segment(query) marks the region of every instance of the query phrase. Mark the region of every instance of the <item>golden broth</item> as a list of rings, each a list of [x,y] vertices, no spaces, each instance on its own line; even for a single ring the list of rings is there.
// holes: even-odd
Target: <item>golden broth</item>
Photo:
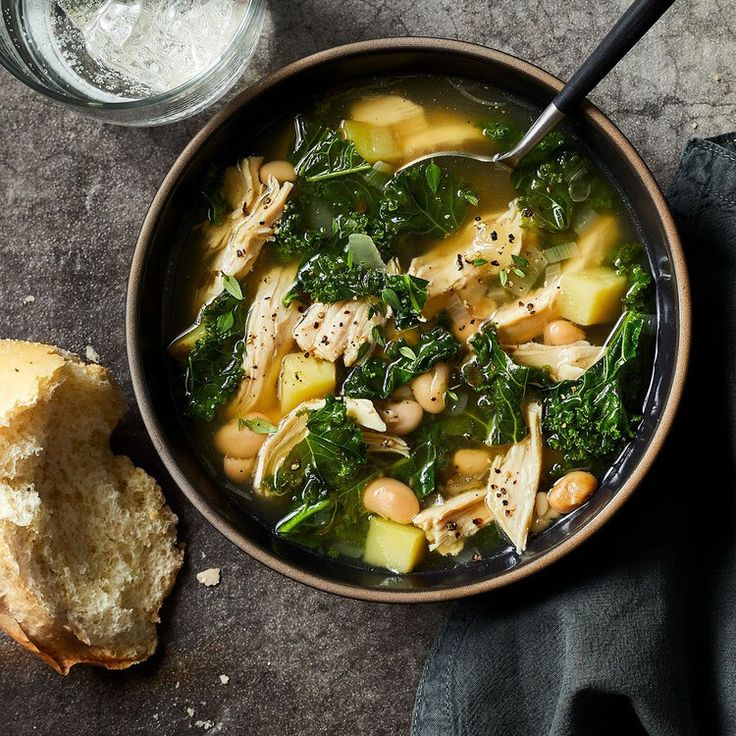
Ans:
[[[482,85],[435,77],[421,76],[371,82],[334,92],[300,113],[339,131],[364,102],[380,95],[397,95],[423,107],[427,124],[420,129],[394,130],[393,141],[400,154],[392,156],[391,167],[395,169],[419,155],[436,150],[465,150],[488,154],[500,149],[498,144],[484,136],[478,121],[493,119],[524,130],[533,119],[533,112],[514,100]],[[478,205],[470,206],[463,226],[445,238],[430,240],[419,237],[402,237],[393,252],[405,272],[415,258],[430,253],[442,261],[464,252],[480,227],[491,226],[517,196],[509,171],[503,168],[460,159],[437,159],[443,168],[456,174],[477,194]],[[221,426],[239,413],[230,406],[223,406],[210,423],[191,419],[192,443],[234,496],[271,527],[287,512],[291,502],[288,497],[262,497],[251,491],[251,483],[232,484],[222,472],[222,457],[212,439]],[[194,321],[204,301],[201,287],[211,280],[211,256],[202,245],[209,226],[203,225],[191,234],[176,287],[178,309],[171,317],[172,336]],[[458,268],[479,269],[479,273],[459,295],[460,302],[477,308],[486,300],[487,307],[467,331],[475,330],[497,306],[523,304],[526,298],[508,289],[518,277],[509,265],[505,287],[498,282],[500,275],[481,276],[486,264],[459,263]],[[443,557],[436,553],[425,553],[422,567],[450,565],[471,561],[509,543],[493,523],[467,539],[460,555]],[[293,538],[295,542],[318,548],[329,554],[358,558],[363,550],[354,539],[364,535],[369,516],[365,512],[352,521],[355,533],[347,542],[330,532]],[[276,124],[250,147],[267,161],[287,159],[294,144],[294,129],[291,117]],[[454,291],[430,297],[422,311],[429,321],[400,333],[387,326],[384,333],[388,341],[402,335],[410,346],[416,343],[420,332],[426,332],[445,318],[458,292]],[[241,281],[246,303],[252,299],[264,274],[284,261],[267,242],[263,247],[253,269]],[[268,386],[250,412],[262,413],[275,425],[283,418],[277,380],[280,364],[270,365]],[[524,247],[547,248],[566,243],[570,236],[569,232],[524,232]],[[608,215],[618,231],[617,243],[635,239],[633,226],[617,198]],[[584,328],[585,337],[595,345],[601,345],[613,326],[614,319],[604,324],[595,324]],[[445,498],[464,489],[447,466],[438,473]],[[559,456],[546,446],[540,492],[551,486],[550,468]],[[489,461],[506,449],[467,439],[462,446],[471,449],[487,449]],[[348,372],[338,359],[336,384],[339,388]],[[385,455],[372,459],[377,468],[392,466]],[[459,341],[467,338],[455,323],[452,332]],[[453,368],[453,385],[459,381],[459,358]],[[432,503],[436,496],[432,493],[422,504]],[[431,415],[424,415],[428,422],[435,421]]]

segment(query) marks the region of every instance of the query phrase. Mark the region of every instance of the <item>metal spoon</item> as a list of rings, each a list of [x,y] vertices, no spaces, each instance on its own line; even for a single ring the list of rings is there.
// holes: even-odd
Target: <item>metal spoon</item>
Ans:
[[[491,156],[464,151],[438,151],[421,156],[400,167],[397,171],[402,171],[418,163],[435,158],[452,156],[498,165],[511,169],[546,135],[557,127],[560,123],[597,85],[646,33],[674,2],[674,0],[635,0],[615,25],[535,121],[516,146],[506,152],[497,153]]]

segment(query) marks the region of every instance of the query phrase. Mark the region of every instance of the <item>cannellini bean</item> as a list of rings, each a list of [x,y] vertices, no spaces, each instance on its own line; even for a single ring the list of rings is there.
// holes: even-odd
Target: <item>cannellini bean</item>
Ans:
[[[255,463],[255,458],[238,458],[226,456],[223,461],[223,470],[228,479],[237,484],[241,484],[245,483],[250,479]]]
[[[379,413],[387,426],[387,432],[394,435],[403,436],[411,433],[418,427],[422,420],[423,416],[423,410],[418,402],[411,400],[404,400],[396,402],[388,402],[381,408],[379,408]]]
[[[568,513],[584,504],[597,488],[598,482],[594,475],[584,471],[572,471],[556,481],[548,493],[548,501],[550,508],[560,513]]]
[[[233,458],[251,458],[255,456],[266,439],[268,435],[256,433],[240,423],[238,419],[233,419],[216,431],[214,439],[216,448],[224,455]],[[249,419],[259,418],[269,421],[265,415],[256,413],[250,413],[244,418]]]
[[[395,402],[403,400],[414,400],[414,396],[409,384],[404,384],[396,389],[391,396],[391,400]]]
[[[297,176],[294,167],[290,162],[283,160],[275,160],[262,165],[259,172],[260,181],[265,184],[270,176],[274,176],[279,183],[296,181]]]
[[[413,518],[419,513],[420,508],[418,499],[410,487],[400,481],[386,477],[382,477],[371,482],[366,488],[363,494],[363,503],[367,510],[395,522],[402,524],[409,524]]]
[[[460,449],[454,453],[452,463],[454,468],[459,474],[470,477],[479,477],[484,475],[490,467],[491,461],[489,454],[485,450],[479,449]]]
[[[580,341],[585,340],[585,333],[577,326],[568,320],[559,319],[549,322],[545,327],[543,333],[544,343],[548,345],[555,346],[565,345]]]
[[[445,395],[448,388],[450,370],[447,364],[439,363],[429,371],[412,380],[411,385],[415,399],[425,411],[433,414],[442,412],[445,407]]]

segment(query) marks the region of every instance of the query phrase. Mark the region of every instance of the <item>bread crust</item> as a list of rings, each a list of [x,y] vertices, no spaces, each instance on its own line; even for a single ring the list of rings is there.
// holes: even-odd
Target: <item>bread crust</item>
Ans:
[[[183,551],[175,545],[176,517],[166,504],[159,485],[126,458],[113,455],[109,448],[109,435],[123,412],[123,396],[107,370],[97,365],[86,365],[76,356],[49,345],[0,340],[0,629],[64,676],[73,665],[84,663],[112,669],[122,669],[145,660],[156,650],[158,609],[172,589],[183,560]],[[63,609],[67,603],[53,587],[31,573],[43,563],[36,559],[39,535],[49,532],[49,527],[38,528],[34,504],[44,505],[44,484],[48,482],[40,471],[26,478],[47,451],[43,429],[46,424],[60,421],[52,410],[56,392],[69,378],[70,365],[74,367],[74,381],[89,382],[92,398],[88,401],[96,415],[94,448],[105,467],[105,493],[117,494],[131,520],[144,521],[151,532],[150,545],[156,545],[156,589],[146,600],[154,602],[142,612],[141,635],[133,642],[124,640],[116,630],[107,637],[84,630],[73,611]],[[85,525],[85,515],[79,513],[78,524]],[[84,493],[86,485],[80,481],[78,492]]]

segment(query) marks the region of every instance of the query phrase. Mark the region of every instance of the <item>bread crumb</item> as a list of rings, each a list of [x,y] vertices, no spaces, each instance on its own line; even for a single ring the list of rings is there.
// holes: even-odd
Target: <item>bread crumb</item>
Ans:
[[[36,298],[32,295],[28,295],[23,298],[22,303],[25,305],[27,305],[35,302]]]
[[[209,720],[197,720],[194,724],[196,728],[200,728],[206,731],[210,730],[215,725],[213,721]]]
[[[697,122],[693,122],[691,127],[692,127],[693,130],[696,130],[698,128],[698,124]]]
[[[221,684],[225,685],[229,683],[230,679],[229,675],[221,674],[219,677]]]
[[[186,710],[187,715],[191,718],[192,717],[194,716],[195,712],[195,710],[191,707],[187,707]]]
[[[207,587],[217,586],[220,582],[220,568],[210,568],[201,572],[197,573],[197,580]]]
[[[179,689],[180,685],[180,681],[177,681],[175,684],[175,689]]]
[[[88,361],[98,364],[100,360],[100,356],[99,354],[92,345],[87,345],[85,348],[85,356]]]

